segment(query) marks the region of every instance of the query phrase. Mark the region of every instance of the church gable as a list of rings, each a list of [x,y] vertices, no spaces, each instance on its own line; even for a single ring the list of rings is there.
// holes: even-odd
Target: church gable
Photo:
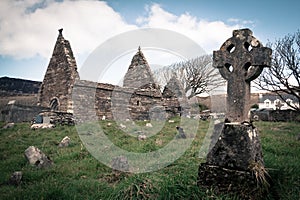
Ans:
[[[142,52],[140,46],[137,53],[133,56],[133,57],[130,65],[127,72],[124,77],[123,86],[126,87],[136,88],[140,88],[144,87],[144,85],[152,83],[154,83],[154,79],[149,65],[143,53]]]
[[[72,90],[75,80],[79,78],[79,74],[78,76],[76,61],[71,48],[69,41],[64,38],[62,34],[62,29],[60,29],[58,37],[54,47],[53,53],[51,58],[42,84],[39,93],[39,104],[44,107],[49,107],[53,108],[53,103],[55,98],[55,110],[65,112],[69,111],[72,106],[71,96],[72,94]]]
[[[162,94],[164,98],[180,98],[185,97],[185,93],[182,85],[179,81],[176,76],[172,76],[172,77],[167,84],[164,89],[163,94]]]

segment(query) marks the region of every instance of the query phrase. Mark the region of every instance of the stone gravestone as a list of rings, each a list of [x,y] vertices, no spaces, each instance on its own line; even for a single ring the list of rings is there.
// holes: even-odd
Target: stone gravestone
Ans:
[[[206,188],[212,188],[217,192],[230,192],[238,194],[244,199],[257,199],[261,198],[264,187],[268,185],[266,181],[266,173],[263,160],[261,147],[257,129],[253,126],[248,117],[248,113],[250,109],[250,85],[251,81],[258,77],[264,68],[270,66],[272,50],[263,46],[256,38],[252,36],[252,31],[248,29],[233,30],[233,37],[229,38],[221,47],[219,51],[214,51],[213,58],[213,66],[219,69],[219,71],[223,78],[227,80],[227,109],[225,122],[217,141],[208,154],[206,159],[206,163],[202,163],[199,167],[198,176],[198,186]]]
[[[43,116],[43,123],[46,124],[50,124],[51,119],[49,119],[51,118],[47,116]]]

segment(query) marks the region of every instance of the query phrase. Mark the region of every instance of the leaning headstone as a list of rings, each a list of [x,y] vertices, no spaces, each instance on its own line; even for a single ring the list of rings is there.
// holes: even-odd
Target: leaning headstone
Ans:
[[[113,158],[111,163],[111,167],[115,170],[126,172],[130,171],[129,170],[129,166],[127,158],[124,156],[119,156],[114,158]]]
[[[187,138],[185,133],[184,132],[183,128],[178,126],[176,126],[177,131],[178,129],[178,133],[176,137],[176,138],[181,139],[179,138],[186,139]]]
[[[8,184],[12,185],[19,186],[21,182],[23,174],[22,175],[22,171],[15,171],[11,176],[8,182]]]
[[[34,165],[38,167],[39,168],[43,168],[51,166],[53,163],[54,162],[39,149],[37,147],[31,146],[25,150],[25,156],[28,161],[31,165]]]
[[[248,113],[250,109],[250,82],[257,78],[265,67],[270,66],[272,50],[262,46],[260,42],[254,37],[249,29],[233,30],[233,37],[229,38],[221,47],[219,51],[214,51],[213,58],[213,66],[219,69],[219,71],[223,78],[227,80],[227,112],[225,118],[225,122],[220,134],[216,140],[212,140],[215,144],[211,147],[206,159],[206,163],[202,163],[199,167],[198,176],[198,185],[205,188],[212,188],[215,192],[226,193],[230,192],[238,194],[243,199],[259,199],[263,196],[263,192],[267,191],[265,187],[268,185],[267,181],[267,175],[264,164],[259,136],[257,129],[249,122]]]
[[[71,141],[71,139],[67,136],[65,137],[61,140],[61,141],[58,146],[61,147],[68,147]]]

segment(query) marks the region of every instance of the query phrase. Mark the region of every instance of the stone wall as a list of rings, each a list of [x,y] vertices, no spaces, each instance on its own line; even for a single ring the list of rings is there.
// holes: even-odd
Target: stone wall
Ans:
[[[272,110],[274,111],[270,111],[269,116],[269,121],[280,121],[285,122],[296,121],[300,122],[300,113],[294,110]]]
[[[42,110],[46,109],[46,108],[38,106],[34,106],[15,104],[9,104],[11,105],[7,105],[3,108],[2,108],[0,116],[0,121],[9,122],[28,122],[32,121],[34,117],[38,115]]]
[[[81,81],[76,81],[75,85],[73,89],[74,111],[75,116],[79,116],[79,121],[95,121],[103,119],[126,120],[126,119],[137,120],[156,119],[170,117],[176,115],[180,109],[179,101],[173,100],[173,104],[170,104],[170,98],[165,100],[159,92],[155,89],[150,88],[146,89],[141,88],[139,89],[115,86],[110,84],[105,84],[79,80]]]

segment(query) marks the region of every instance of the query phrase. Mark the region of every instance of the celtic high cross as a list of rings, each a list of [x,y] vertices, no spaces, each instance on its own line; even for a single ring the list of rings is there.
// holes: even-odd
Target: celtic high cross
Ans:
[[[233,37],[232,37],[225,41],[219,50],[213,52],[213,66],[219,69],[219,71],[222,77],[227,80],[227,110],[226,117],[229,122],[238,122],[249,121],[248,114],[250,107],[250,82],[257,78],[261,73],[264,67],[270,66],[272,50],[269,48],[265,47],[252,35],[252,31],[248,29],[241,29],[239,30],[233,30]]]

